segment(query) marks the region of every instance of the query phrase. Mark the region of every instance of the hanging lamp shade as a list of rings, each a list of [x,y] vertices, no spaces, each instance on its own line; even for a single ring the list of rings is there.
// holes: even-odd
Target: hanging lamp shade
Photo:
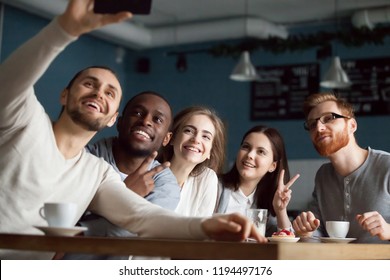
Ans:
[[[350,87],[352,83],[351,82],[347,74],[344,70],[341,65],[340,59],[337,55],[332,59],[330,67],[326,73],[325,72],[324,78],[321,82],[320,84],[322,87],[329,88],[345,88]]]
[[[259,77],[255,68],[252,64],[250,60],[250,56],[248,51],[244,51],[241,55],[238,63],[233,70],[229,78],[235,81],[255,81],[259,79]]]

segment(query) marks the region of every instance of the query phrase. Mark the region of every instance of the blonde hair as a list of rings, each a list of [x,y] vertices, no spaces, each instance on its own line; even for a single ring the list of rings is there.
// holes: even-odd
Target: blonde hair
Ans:
[[[322,93],[317,93],[309,95],[306,99],[303,105],[303,111],[306,119],[312,109],[318,105],[322,103],[327,101],[331,101],[335,102],[337,106],[343,114],[349,117],[353,118],[355,117],[354,113],[354,109],[352,105],[332,92],[326,92]]]

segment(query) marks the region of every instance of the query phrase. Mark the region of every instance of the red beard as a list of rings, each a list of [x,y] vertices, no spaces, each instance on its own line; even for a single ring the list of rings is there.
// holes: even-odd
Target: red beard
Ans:
[[[323,142],[317,143],[313,142],[313,144],[318,153],[322,156],[326,157],[338,151],[347,145],[349,141],[349,136],[347,130],[347,126],[345,126],[344,130],[341,132],[336,133],[332,138],[330,142]],[[326,135],[326,133],[322,134],[319,135]]]

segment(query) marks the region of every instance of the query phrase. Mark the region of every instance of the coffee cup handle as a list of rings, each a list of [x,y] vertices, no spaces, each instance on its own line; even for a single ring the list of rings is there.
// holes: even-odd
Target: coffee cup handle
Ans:
[[[39,214],[42,218],[46,220],[46,218],[44,214],[44,207],[41,207],[39,210]]]

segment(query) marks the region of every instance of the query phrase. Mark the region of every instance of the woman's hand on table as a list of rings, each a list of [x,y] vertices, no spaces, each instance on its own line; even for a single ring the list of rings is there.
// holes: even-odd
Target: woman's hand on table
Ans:
[[[261,243],[265,243],[268,242],[267,238],[261,235],[254,225],[244,216],[240,214],[236,213],[231,213],[233,214],[216,215],[206,219],[202,223],[202,228],[208,237],[214,240],[227,241],[243,241],[247,239],[247,238],[251,238]]]

